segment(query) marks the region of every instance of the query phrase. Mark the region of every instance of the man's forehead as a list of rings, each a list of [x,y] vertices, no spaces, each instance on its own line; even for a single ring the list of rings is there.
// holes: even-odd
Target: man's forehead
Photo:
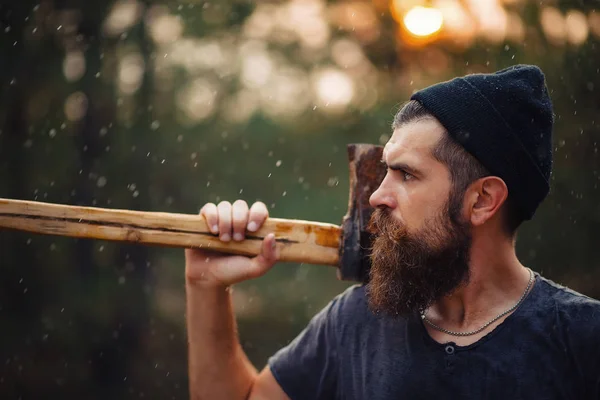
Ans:
[[[384,147],[383,153],[383,157],[394,157],[406,153],[425,156],[431,155],[434,147],[445,133],[445,129],[438,121],[431,119],[425,119],[405,124],[395,129],[392,136]]]

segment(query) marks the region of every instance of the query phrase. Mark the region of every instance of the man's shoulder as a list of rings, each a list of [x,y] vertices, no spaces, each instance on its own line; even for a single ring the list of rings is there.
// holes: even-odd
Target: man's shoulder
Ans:
[[[335,325],[339,328],[357,325],[363,325],[372,319],[375,315],[369,309],[367,297],[367,287],[363,284],[355,284],[347,288],[332,299],[328,306],[329,310],[329,316],[335,320]]]
[[[586,323],[595,328],[600,330],[600,301],[569,288],[544,277],[540,276],[539,281],[546,298],[550,303],[558,317],[564,322],[571,322],[575,323],[580,322]]]
[[[361,284],[354,284],[345,289],[345,290],[333,298],[331,303],[340,313],[349,312],[355,312],[359,310],[364,310],[367,308],[366,291],[365,285]]]

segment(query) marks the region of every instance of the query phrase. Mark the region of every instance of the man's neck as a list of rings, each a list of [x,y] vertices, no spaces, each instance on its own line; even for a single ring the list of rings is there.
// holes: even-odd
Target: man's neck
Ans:
[[[515,253],[514,244],[509,240],[491,240],[487,239],[473,240],[470,257],[470,278],[467,284],[459,288],[455,292],[433,304],[427,311],[427,318],[446,329],[454,331],[470,331],[478,328],[499,314],[516,304],[523,294],[527,286],[531,274],[518,260]]]

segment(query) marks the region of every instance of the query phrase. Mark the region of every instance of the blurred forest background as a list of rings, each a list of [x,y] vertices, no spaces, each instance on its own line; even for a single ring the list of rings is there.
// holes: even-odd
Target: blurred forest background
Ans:
[[[127,0],[3,0],[0,5],[0,197],[136,210],[196,213],[205,202],[238,199],[265,201],[272,216],[340,223],[347,207],[348,179],[346,144],[354,142],[386,143],[395,110],[418,88],[470,72],[490,72],[518,63],[535,63],[545,71],[555,108],[555,164],[551,193],[534,219],[522,227],[517,248],[524,263],[550,278],[593,297],[600,297],[600,189],[600,155],[600,5],[599,1],[528,0],[308,0],[272,1],[219,0],[155,1]],[[0,231],[0,399],[66,398],[91,399],[122,398],[184,399],[188,397],[182,250]],[[270,355],[293,338],[315,312],[351,283],[337,281],[334,268],[312,265],[282,264],[262,278],[239,285],[234,292],[242,344],[259,369]]]

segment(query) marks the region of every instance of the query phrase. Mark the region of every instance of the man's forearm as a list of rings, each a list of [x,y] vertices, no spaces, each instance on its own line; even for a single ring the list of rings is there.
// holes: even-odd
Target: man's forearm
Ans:
[[[241,400],[246,398],[258,373],[246,356],[239,342],[230,292],[224,288],[205,288],[188,282],[186,286],[187,306],[187,330],[188,334],[190,395],[191,399],[214,399]]]

